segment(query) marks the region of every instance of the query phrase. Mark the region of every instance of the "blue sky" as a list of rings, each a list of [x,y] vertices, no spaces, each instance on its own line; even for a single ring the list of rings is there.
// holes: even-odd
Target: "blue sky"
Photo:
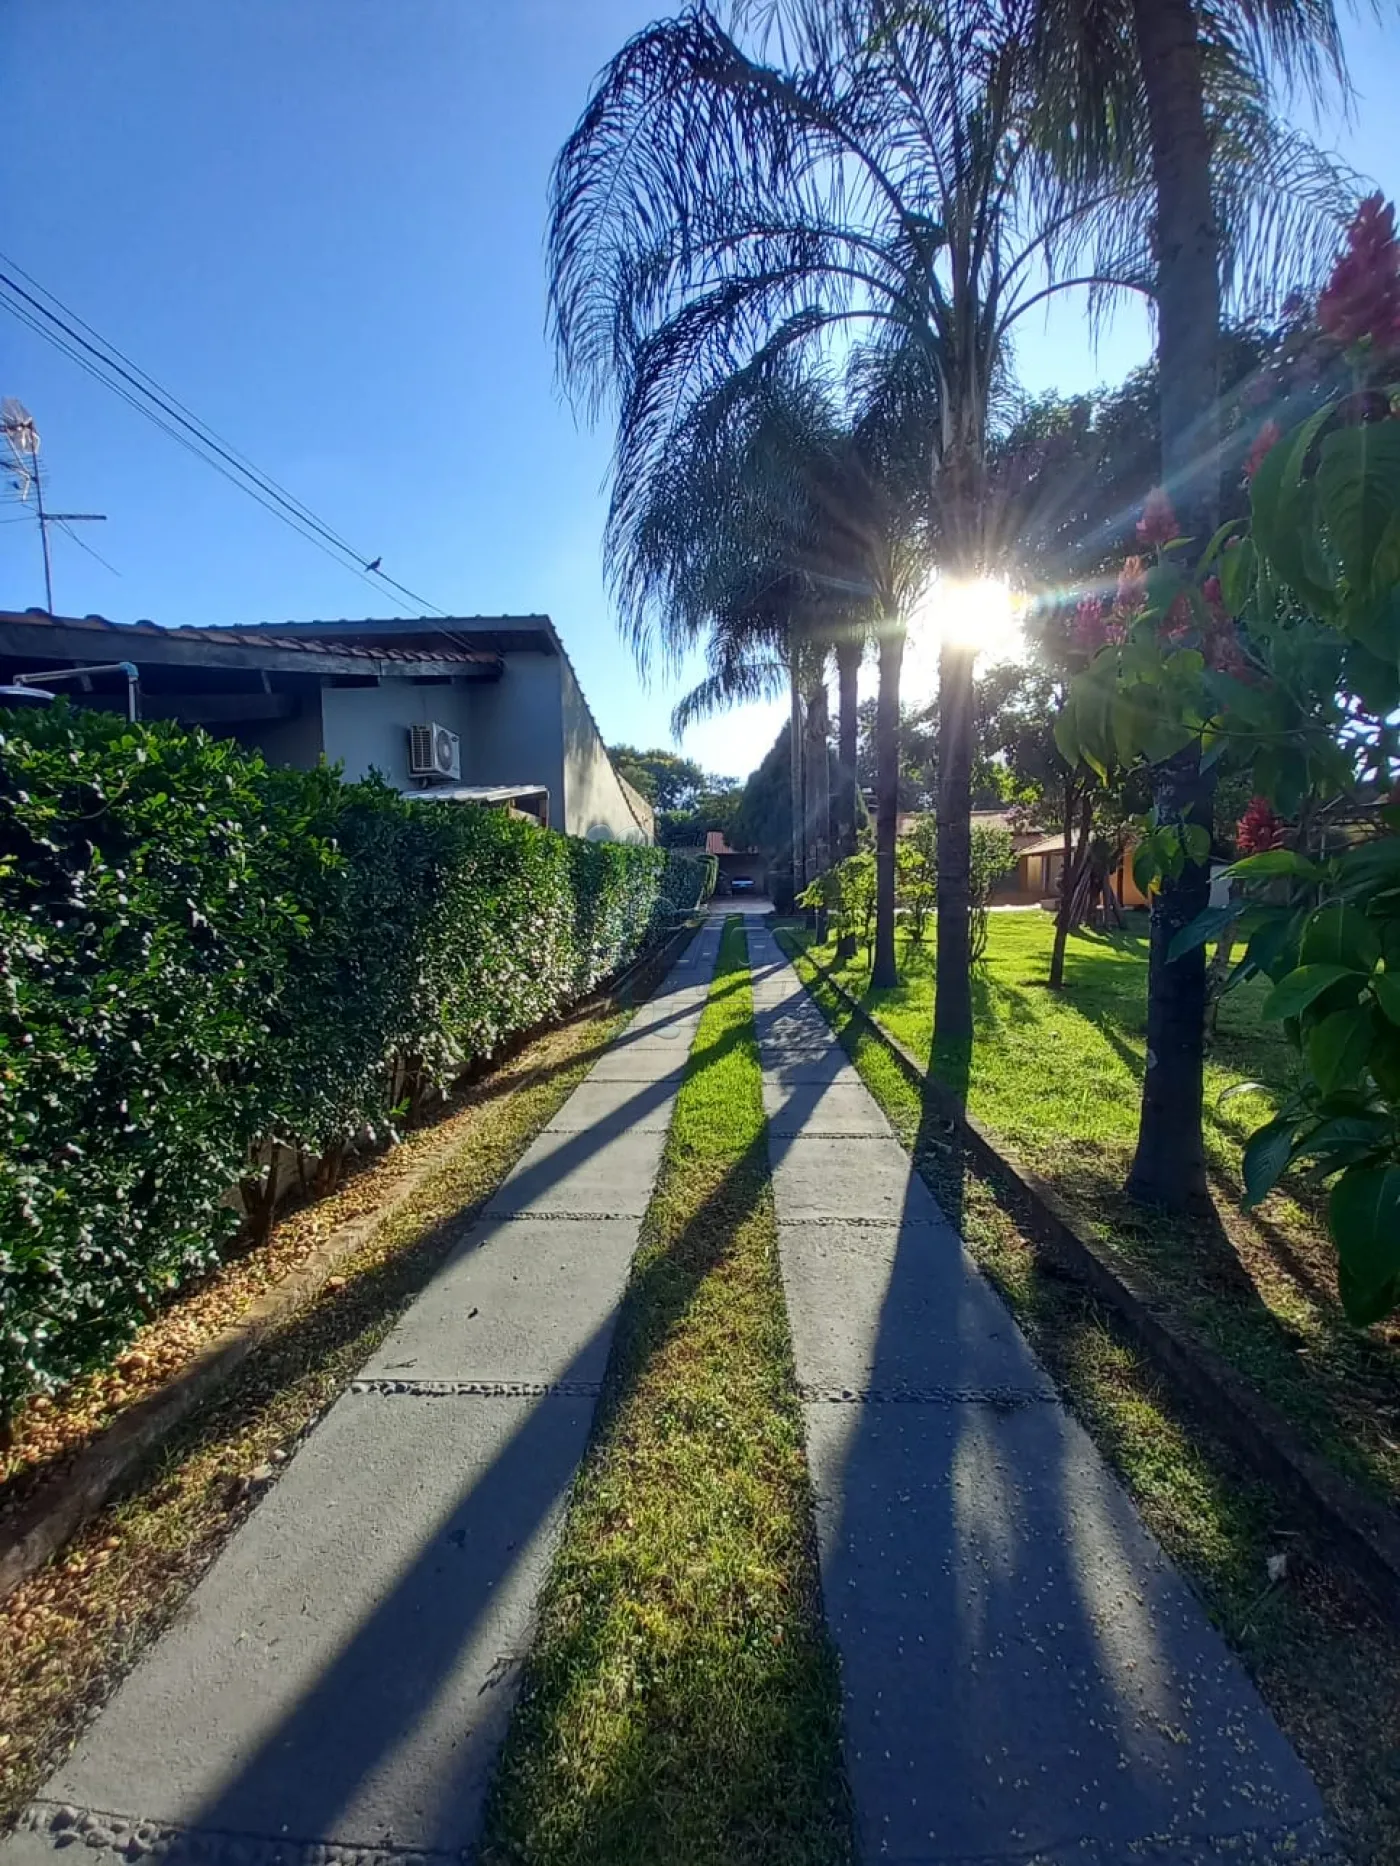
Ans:
[[[548,168],[607,56],[659,9],[642,0],[50,0],[2,0],[6,169],[0,248],[391,574],[455,613],[548,612],[557,621],[606,736],[665,743],[673,687],[640,685],[614,626],[598,564],[609,434],[582,429],[558,394],[544,328],[543,222]],[[53,504],[109,516],[82,533],[121,574],[114,575],[60,535],[55,542],[55,601],[59,611],[199,624],[388,614],[370,589],[258,509],[11,318],[0,319],[0,390],[27,403],[41,430]],[[1114,379],[1148,354],[1149,330],[1141,314],[1123,315],[1094,354],[1080,306],[1067,304],[1024,332],[1019,362],[1026,385],[1071,390]],[[1322,136],[1393,193],[1400,190],[1393,101],[1400,92],[1400,26],[1363,23],[1348,33],[1361,101],[1355,124],[1328,126]],[[774,717],[758,709],[698,728],[685,747],[715,768],[742,776],[767,749]],[[0,607],[43,601],[38,545],[30,523],[0,523]]]

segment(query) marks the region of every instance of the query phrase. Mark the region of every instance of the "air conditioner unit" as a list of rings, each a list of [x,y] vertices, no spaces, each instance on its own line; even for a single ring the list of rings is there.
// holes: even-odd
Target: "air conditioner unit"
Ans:
[[[460,781],[461,773],[459,736],[441,724],[429,722],[410,726],[409,768],[411,776],[428,779]]]

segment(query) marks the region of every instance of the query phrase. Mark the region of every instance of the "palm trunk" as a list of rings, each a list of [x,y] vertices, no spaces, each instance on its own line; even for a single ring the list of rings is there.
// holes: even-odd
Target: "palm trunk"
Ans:
[[[1219,237],[1210,188],[1211,138],[1204,111],[1202,62],[1194,0],[1133,0],[1134,28],[1143,70],[1157,198],[1156,233],[1158,337],[1163,477],[1186,533],[1202,547],[1217,524],[1219,504],[1218,340],[1220,320]],[[1180,1210],[1208,1201],[1202,1128],[1205,956],[1201,947],[1171,964],[1168,957],[1172,936],[1208,903],[1209,868],[1189,864],[1178,881],[1167,880],[1154,900],[1149,957],[1147,1062],[1137,1150],[1127,1187],[1131,1196]],[[1194,754],[1163,768],[1157,783],[1157,810],[1167,819],[1184,806],[1209,831],[1212,817],[1213,778],[1203,778]]]
[[[808,871],[811,881],[825,875],[830,865],[830,770],[828,702],[824,678],[818,678],[808,694],[805,767],[806,779]],[[818,906],[816,916],[816,932],[819,943],[825,943],[827,936],[827,914],[824,906]]]
[[[863,646],[859,640],[842,638],[836,649],[838,688],[838,787],[836,803],[837,853],[841,860],[855,854],[857,846],[858,786],[857,768],[858,746],[858,678]]]
[[[1051,989],[1062,989],[1070,910],[1070,884],[1073,862],[1073,820],[1076,784],[1072,773],[1065,778],[1064,793],[1064,815],[1060,893],[1048,983]]]
[[[973,686],[974,650],[945,641],[940,651],[937,820],[938,852],[934,1046],[972,1037],[970,919],[971,777],[973,729]]]
[[[789,649],[790,699],[790,718],[789,727],[792,889],[794,901],[805,887],[804,862],[804,821],[802,767],[802,705],[799,668],[795,648]]]
[[[838,687],[838,741],[836,813],[837,827],[837,860],[846,860],[857,851],[858,790],[858,676],[863,647],[860,640],[842,637],[836,648]],[[854,930],[846,930],[839,936],[835,957],[839,964],[855,957],[857,943]]]
[[[880,634],[876,720],[877,803],[876,922],[872,985],[892,989],[898,982],[895,936],[896,852],[899,763],[899,707],[900,679],[905,632],[902,620],[887,615]]]
[[[1183,1212],[1209,1205],[1202,1123],[1206,973],[1204,949],[1169,963],[1171,941],[1209,904],[1209,861],[1185,864],[1181,877],[1156,895],[1151,919],[1146,1043],[1147,1056],[1136,1153],[1127,1184],[1128,1196],[1145,1203]],[[1162,767],[1156,787],[1159,807],[1167,818],[1211,827],[1211,788],[1200,771],[1198,757],[1191,753]]]
[[[1194,0],[1133,0],[1134,25],[1144,77],[1157,196],[1156,228],[1158,350],[1161,408],[1163,478],[1186,532],[1202,549],[1218,523],[1219,493],[1218,341],[1220,321],[1219,236],[1210,187],[1211,137],[1204,112],[1202,61]]]
[[[1065,784],[1065,823],[1061,879],[1061,896],[1058,908],[1049,979],[1050,988],[1063,988],[1067,936],[1079,920],[1078,904],[1084,892],[1085,873],[1089,862],[1093,812],[1093,801],[1087,785],[1081,787],[1071,774]],[[1080,813],[1076,837],[1074,818],[1076,807]]]
[[[823,676],[814,683],[807,700],[807,733],[806,786],[808,825],[809,872],[813,878],[825,873],[830,865],[831,801],[828,696]]]

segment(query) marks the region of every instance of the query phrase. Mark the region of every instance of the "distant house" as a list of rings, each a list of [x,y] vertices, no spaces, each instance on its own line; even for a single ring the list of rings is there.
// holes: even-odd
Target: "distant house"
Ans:
[[[1010,812],[999,810],[973,810],[971,814],[971,826],[1005,830],[1012,838],[1014,860],[1004,876],[993,888],[991,899],[996,905],[1034,904],[1052,894],[1058,882],[1062,845],[1059,835],[1047,836],[1036,830],[1026,830],[1017,826]],[[896,833],[901,837],[911,835],[924,812],[899,813]]]
[[[269,624],[204,628],[113,623],[101,617],[63,618],[32,611],[0,613],[0,683],[24,674],[121,661],[136,665],[142,717],[175,719],[261,750],[272,762],[309,768],[325,757],[353,781],[375,770],[400,791],[516,807],[566,832],[595,840],[654,842],[655,819],[650,805],[615,771],[557,632],[547,616],[464,617]],[[56,687],[82,705],[124,706],[126,682],[110,672]]]
[[[736,892],[761,894],[766,891],[768,866],[766,857],[761,852],[732,849],[721,830],[711,830],[706,833],[705,853],[717,858],[716,894],[723,896],[731,895]]]

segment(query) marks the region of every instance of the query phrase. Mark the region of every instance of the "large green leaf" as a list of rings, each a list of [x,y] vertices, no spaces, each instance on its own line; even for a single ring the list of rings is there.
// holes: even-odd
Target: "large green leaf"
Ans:
[[[1225,606],[1234,616],[1242,613],[1248,600],[1253,581],[1256,564],[1256,551],[1252,540],[1243,538],[1220,554],[1219,573]]]
[[[1081,757],[1078,737],[1077,714],[1074,693],[1072,689],[1054,722],[1053,729],[1056,746],[1065,762],[1072,768],[1077,767]]]
[[[1292,850],[1280,849],[1263,851],[1246,857],[1233,864],[1227,872],[1232,877],[1251,879],[1285,876],[1311,880],[1320,878],[1322,871],[1306,857]]]
[[[1334,1116],[1320,1122],[1306,1137],[1295,1145],[1292,1154],[1294,1160],[1310,1156],[1321,1156],[1335,1160],[1338,1165],[1375,1153],[1384,1143],[1390,1134],[1390,1123],[1384,1115],[1351,1114]]]
[[[1275,909],[1270,911],[1250,935],[1243,964],[1277,980],[1296,965],[1297,936],[1301,914],[1287,909]]]
[[[1342,1294],[1349,1318],[1363,1324],[1379,1319],[1392,1304],[1395,1285],[1400,1275],[1400,1164],[1349,1167],[1333,1187],[1329,1202],[1329,1223],[1344,1275]]]
[[[1293,1144],[1294,1122],[1281,1118],[1268,1123],[1253,1134],[1245,1147],[1242,1160],[1242,1173],[1245,1190],[1245,1204],[1250,1207],[1260,1202],[1270,1191],[1289,1162]]]
[[[1361,972],[1370,973],[1381,959],[1380,940],[1375,926],[1357,906],[1335,900],[1325,905],[1310,916],[1304,928],[1300,948],[1300,962],[1305,965],[1330,963]]]
[[[1334,963],[1322,963],[1298,967],[1278,982],[1265,1000],[1260,1014],[1264,1019],[1278,1021],[1298,1016],[1325,992],[1347,980],[1353,980],[1359,990],[1364,981],[1361,975],[1348,966]]]
[[[1356,885],[1362,888],[1400,887],[1400,836],[1388,834],[1375,837],[1350,848],[1339,858],[1339,868],[1342,881],[1352,891]]]
[[[1373,587],[1376,556],[1389,526],[1400,514],[1400,423],[1384,422],[1336,430],[1322,442],[1316,479],[1320,511],[1347,580],[1355,591],[1365,593]]]
[[[1206,908],[1174,936],[1168,951],[1168,961],[1173,961],[1207,943],[1236,921],[1245,911],[1245,903],[1237,903],[1223,907]]]
[[[1256,544],[1278,574],[1304,600],[1325,611],[1331,607],[1333,596],[1330,584],[1312,575],[1307,546],[1315,531],[1317,501],[1313,482],[1303,477],[1314,442],[1324,426],[1335,417],[1330,405],[1316,412],[1267,452],[1251,483],[1252,528]]]
[[[1353,595],[1347,603],[1344,612],[1338,619],[1350,637],[1359,642],[1385,662],[1400,661],[1400,591],[1382,586],[1368,595]]]
[[[1365,1288],[1344,1262],[1339,1267],[1338,1284],[1343,1308],[1348,1320],[1358,1327],[1367,1327],[1385,1318],[1400,1306],[1400,1272],[1372,1288]]]
[[[1386,972],[1372,975],[1371,987],[1385,1016],[1394,1024],[1400,1025],[1400,972]]]
[[[1369,1005],[1358,1006],[1330,1013],[1307,1033],[1305,1051],[1309,1070],[1324,1095],[1359,1083],[1374,1041],[1374,1028]]]

